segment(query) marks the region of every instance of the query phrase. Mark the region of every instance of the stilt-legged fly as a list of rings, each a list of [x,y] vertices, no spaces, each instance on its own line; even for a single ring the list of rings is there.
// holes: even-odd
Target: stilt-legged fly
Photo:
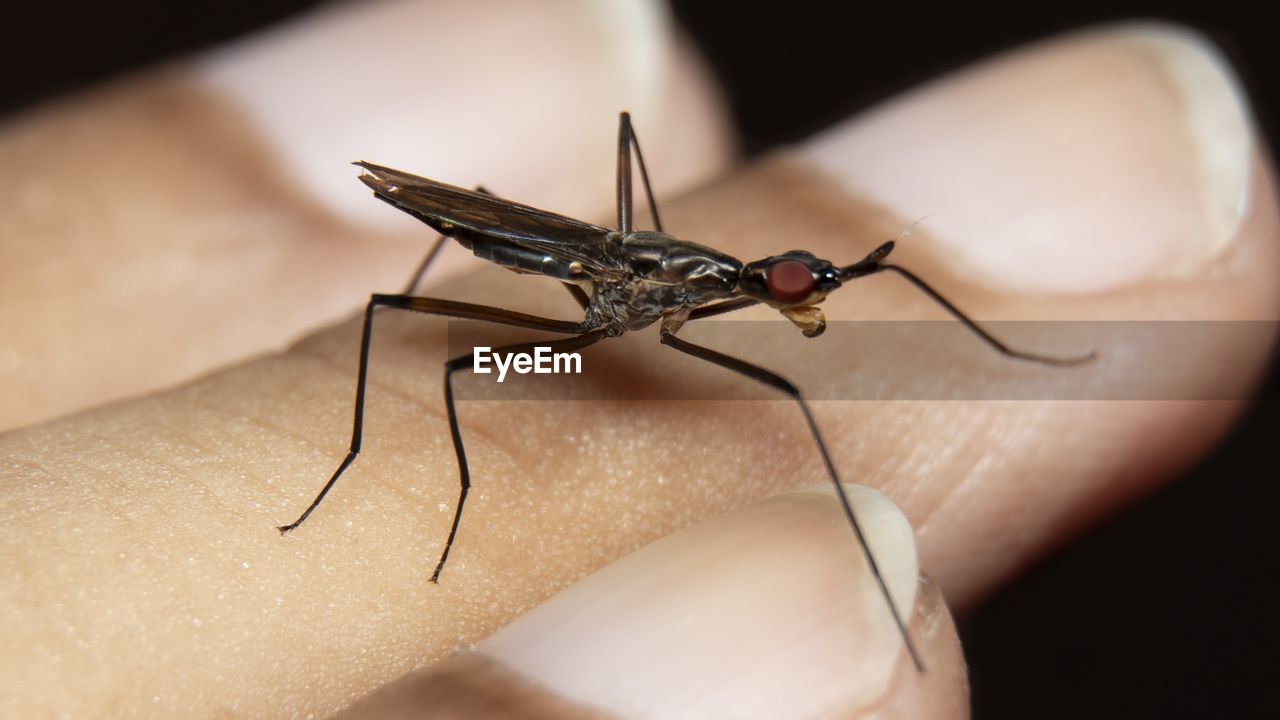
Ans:
[[[387,307],[449,317],[471,319],[567,335],[557,341],[508,345],[494,352],[527,352],[539,344],[566,353],[659,322],[661,343],[777,389],[797,402],[848,521],[918,670],[924,665],[908,633],[905,618],[890,595],[813,416],[800,390],[778,374],[678,337],[683,324],[762,303],[778,310],[808,337],[817,337],[825,328],[824,314],[817,306],[830,293],[853,279],[884,272],[897,274],[932,298],[993,348],[1006,356],[1051,364],[1072,364],[1089,358],[1057,359],[1014,350],[992,336],[912,272],[885,261],[895,244],[888,241],[857,262],[842,267],[799,249],[747,263],[711,248],[678,239],[664,233],[641,152],[627,112],[620,115],[617,155],[617,230],[612,230],[495,197],[482,189],[471,191],[366,162],[354,163],[366,171],[359,177],[380,199],[426,223],[441,235],[402,294],[373,294],[366,308],[359,363],[352,437],[348,454],[299,519],[278,528],[283,533],[296,529],[313,512],[360,452],[370,343],[375,309]],[[499,308],[412,295],[446,239],[450,237],[479,257],[519,273],[540,274],[561,282],[581,305],[585,317],[579,322],[550,319]],[[456,537],[471,481],[454,401],[453,373],[473,366],[472,353],[447,360],[444,376],[445,404],[461,479],[461,490],[448,537],[431,579],[437,583]],[[638,164],[655,231],[636,231],[633,221],[632,156]]]

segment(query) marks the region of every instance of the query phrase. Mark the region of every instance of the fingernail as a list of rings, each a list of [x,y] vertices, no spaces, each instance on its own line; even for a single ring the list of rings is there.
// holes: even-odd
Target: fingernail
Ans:
[[[922,231],[958,269],[998,287],[1057,292],[1094,292],[1146,279],[1186,277],[1230,245],[1248,211],[1255,142],[1245,96],[1227,61],[1207,39],[1181,27],[1143,22],[1092,31],[1005,55],[919,90],[821,136],[803,148],[802,154],[858,193],[872,198],[905,218],[923,218]]]
[[[401,220],[353,190],[349,160],[368,159],[426,171],[458,185],[495,184],[494,192],[571,214],[595,213],[609,190],[602,182],[599,201],[583,191],[579,168],[596,167],[613,142],[618,112],[624,108],[651,125],[671,96],[676,49],[670,19],[661,4],[644,2],[605,3],[581,0],[531,4],[514,0],[485,3],[457,3],[395,0],[330,6],[294,22],[213,53],[196,64],[203,80],[239,107],[260,130],[291,178],[330,208],[358,222],[387,227]],[[686,111],[710,116],[709,102],[698,102]],[[564,176],[564,183],[547,182],[548,177]]]
[[[597,572],[538,607],[477,646],[477,651],[566,701],[632,720],[696,718],[818,718],[866,707],[886,692],[897,664],[904,659],[904,642],[831,489],[790,492],[669,536]],[[915,603],[918,571],[912,528],[897,508],[883,496],[865,487],[845,486],[894,599],[905,616]]]

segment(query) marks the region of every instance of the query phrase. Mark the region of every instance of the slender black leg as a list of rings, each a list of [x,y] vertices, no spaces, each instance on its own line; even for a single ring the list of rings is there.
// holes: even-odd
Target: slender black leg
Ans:
[[[663,233],[663,228],[650,180],[638,140],[638,136],[631,123],[629,114],[624,112],[622,116],[623,131],[629,136],[630,148],[634,150],[635,155],[640,172],[643,187],[654,224],[654,229]]]
[[[617,185],[619,230],[625,233],[633,230],[632,224],[633,220],[632,211],[633,206],[632,191],[631,153],[634,152],[640,171],[641,178],[656,231],[662,232],[663,228],[645,164],[637,137],[632,126],[629,113],[621,112],[620,118],[618,145]]]
[[[632,134],[630,116],[628,112],[622,112],[620,115],[618,143],[616,188],[617,192],[617,214],[618,230],[623,233],[632,233],[632,206],[633,202],[632,187],[631,158]]]
[[[846,517],[867,560],[868,566],[880,589],[899,629],[906,647],[918,671],[924,671],[923,662],[908,633],[905,621],[890,593],[873,554],[866,540],[865,535],[840,482],[836,469],[810,409],[797,387],[777,374],[744,361],[680,339],[674,333],[664,328],[659,335],[662,343],[689,355],[715,364],[780,390],[796,401],[801,410],[831,480]]]
[[[451,435],[459,468],[461,489],[452,524],[441,556],[430,580],[438,583],[440,574],[447,560],[458,531],[461,516],[470,486],[470,475],[463,441],[458,421],[453,390],[453,376],[456,371],[473,367],[474,354],[467,354],[450,359],[445,365],[444,394]],[[606,328],[598,328],[579,335],[550,342],[538,341],[515,344],[497,348],[492,353],[503,354],[526,352],[536,347],[547,347],[552,352],[570,352],[593,344],[608,336]]]
[[[581,335],[592,330],[583,323],[555,320],[492,307],[446,300],[398,295],[382,295],[374,294],[366,307],[362,334],[352,435],[348,452],[334,473],[305,511],[292,523],[278,527],[282,534],[294,529],[307,519],[358,455],[361,447],[368,362],[373,318],[378,307],[389,307],[442,316],[479,320],[525,328],[565,334]]]
[[[1048,356],[1018,350],[1010,347],[988,332],[915,274],[900,266],[889,264],[880,264],[876,272],[889,271],[898,274],[927,295],[998,352],[1012,358],[1057,366],[1074,365],[1090,361],[1096,357],[1096,353],[1092,351],[1085,355],[1067,358]]]
[[[842,269],[842,280],[846,281],[887,271],[899,275],[938,304],[997,352],[1012,358],[1057,366],[1074,365],[1090,361],[1097,357],[1094,351],[1081,356],[1065,358],[1042,355],[1018,350],[1010,347],[987,331],[921,278],[906,268],[882,261],[894,250],[895,243],[891,240],[881,245],[860,261]]]
[[[445,235],[438,235],[437,239],[421,262],[419,264],[408,283],[401,294],[410,295],[414,294],[428,270],[442,250],[448,239]]]

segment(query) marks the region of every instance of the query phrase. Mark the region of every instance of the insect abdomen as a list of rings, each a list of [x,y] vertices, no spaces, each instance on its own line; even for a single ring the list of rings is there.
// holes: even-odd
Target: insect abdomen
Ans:
[[[566,281],[579,279],[572,262],[564,259],[550,256],[543,252],[482,235],[460,231],[453,234],[454,239],[474,253],[477,257],[517,272],[539,274],[561,280]]]

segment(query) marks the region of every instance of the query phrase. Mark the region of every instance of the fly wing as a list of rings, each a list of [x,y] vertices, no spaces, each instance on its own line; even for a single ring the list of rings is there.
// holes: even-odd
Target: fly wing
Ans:
[[[375,195],[447,234],[452,226],[548,254],[582,262],[587,271],[597,275],[608,274],[622,269],[614,244],[610,242],[608,229],[483,193],[465,189],[362,161],[354,164],[367,171],[358,178],[374,191]]]

